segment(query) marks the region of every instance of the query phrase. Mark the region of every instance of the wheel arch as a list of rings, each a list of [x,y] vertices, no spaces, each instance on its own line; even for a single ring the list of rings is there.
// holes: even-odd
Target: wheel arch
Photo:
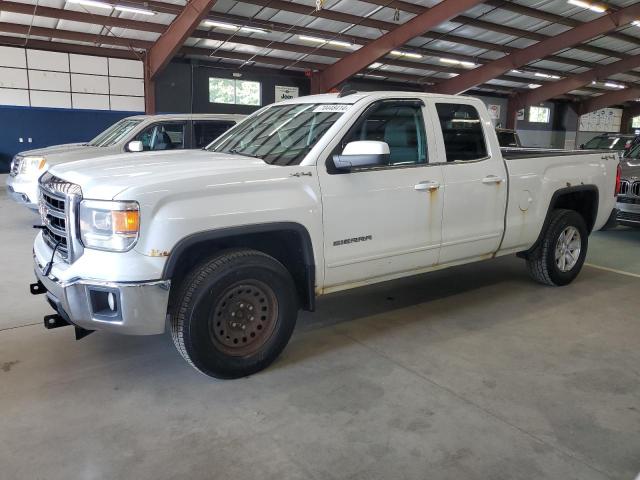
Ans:
[[[562,208],[577,211],[584,219],[589,233],[591,233],[595,224],[597,216],[599,203],[599,191],[597,185],[579,185],[562,188],[555,191],[551,197],[543,224],[535,243],[532,247],[520,255],[525,256],[537,249],[551,220],[551,215],[554,210]]]
[[[231,248],[251,248],[267,254],[275,258],[285,266],[294,279],[302,308],[309,311],[315,311],[315,260],[311,237],[306,227],[296,222],[277,222],[224,228],[197,232],[181,239],[172,249],[163,269],[162,279],[176,281],[183,277],[201,259],[216,252]]]

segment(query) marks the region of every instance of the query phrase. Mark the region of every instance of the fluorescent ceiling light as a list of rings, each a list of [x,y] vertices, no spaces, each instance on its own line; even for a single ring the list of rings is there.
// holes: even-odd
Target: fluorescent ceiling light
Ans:
[[[113,5],[103,2],[96,0],[67,0],[67,3],[77,4],[99,8],[107,9],[111,10],[114,8]]]
[[[323,44],[327,44],[349,48],[353,46],[351,43],[343,41],[335,40],[329,40],[321,38],[304,35],[297,35],[300,40],[313,42]]]
[[[417,59],[424,57],[420,54],[411,52],[407,52],[396,50],[392,50],[390,53],[394,55],[399,56],[413,58],[419,58]]]
[[[640,27],[640,20],[634,20],[632,23],[632,25]]]
[[[606,6],[600,4],[596,4],[581,0],[568,0],[568,3],[582,8],[588,9],[597,13],[605,13],[607,10]]]
[[[513,69],[509,72],[513,73],[520,74],[524,73],[521,71],[516,69]]]
[[[466,61],[462,61],[454,59],[446,58],[440,58],[440,62],[455,65],[459,65],[471,68],[476,66],[476,64],[472,62]]]
[[[532,84],[534,83],[530,84],[527,86],[531,89],[535,89],[540,87],[542,85],[538,84]]]
[[[375,62],[369,66],[369,68],[376,69],[381,67],[382,65],[383,64],[379,62]]]
[[[118,11],[134,13],[145,15],[151,15],[149,16],[155,15],[155,12],[145,9],[133,7],[131,7],[123,5],[115,5],[114,8]]]
[[[207,26],[228,30],[237,31],[239,30],[244,32],[259,33],[268,33],[267,30],[254,27],[249,27],[236,25],[223,22],[214,21],[210,20],[207,20],[203,23]]]
[[[560,79],[560,77],[556,75],[552,75],[544,73],[539,72],[535,72],[534,75],[534,76],[542,78],[553,79]]]
[[[615,88],[622,89],[627,88],[623,85],[611,82],[606,82],[605,81],[604,86],[610,88]]]

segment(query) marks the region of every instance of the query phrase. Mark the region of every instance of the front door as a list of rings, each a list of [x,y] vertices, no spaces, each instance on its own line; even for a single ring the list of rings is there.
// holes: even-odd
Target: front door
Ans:
[[[437,264],[440,245],[443,201],[443,190],[442,166],[429,164],[430,151],[435,151],[432,126],[424,126],[424,103],[420,100],[384,100],[369,106],[332,153],[340,153],[346,144],[354,141],[369,140],[386,142],[390,150],[388,165],[361,169],[345,173],[331,171],[331,157],[327,162],[328,167],[323,164],[318,165],[322,191],[325,258],[325,287],[329,287],[363,282],[418,270]]]

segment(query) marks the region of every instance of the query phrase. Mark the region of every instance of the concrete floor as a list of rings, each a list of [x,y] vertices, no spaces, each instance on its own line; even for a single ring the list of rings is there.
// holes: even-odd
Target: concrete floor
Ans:
[[[216,381],[196,373],[177,355],[168,336],[137,338],[97,333],[77,343],[70,328],[48,331],[41,326],[41,316],[49,311],[41,297],[30,297],[32,224],[38,217],[11,204],[1,190],[0,195],[0,231],[4,246],[0,280],[0,301],[4,307],[0,322],[0,479],[8,479],[250,479],[550,479],[633,479],[640,469],[640,325],[637,300],[640,289],[640,232],[624,229],[593,235],[589,263],[611,269],[623,269],[631,276],[588,266],[573,285],[561,289],[539,286],[528,279],[522,261],[506,258],[335,295],[319,302],[318,313],[302,315],[292,341],[276,365],[259,375],[236,381]]]

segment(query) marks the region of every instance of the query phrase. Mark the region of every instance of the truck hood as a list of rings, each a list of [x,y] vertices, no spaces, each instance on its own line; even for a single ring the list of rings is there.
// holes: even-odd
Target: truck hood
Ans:
[[[100,147],[95,147],[89,146],[85,143],[71,143],[69,144],[56,145],[48,147],[20,152],[19,155],[26,156],[45,156],[48,160],[71,153],[85,152],[89,153],[98,151]]]
[[[182,150],[178,151],[146,152],[137,154],[128,153],[61,164],[51,168],[50,173],[67,181],[80,185],[85,198],[102,199],[111,199],[131,187],[142,188],[149,186],[198,179],[198,183],[214,176],[225,174],[240,174],[245,179],[253,172],[283,168],[270,165],[259,159],[244,156],[211,152],[203,150]]]

